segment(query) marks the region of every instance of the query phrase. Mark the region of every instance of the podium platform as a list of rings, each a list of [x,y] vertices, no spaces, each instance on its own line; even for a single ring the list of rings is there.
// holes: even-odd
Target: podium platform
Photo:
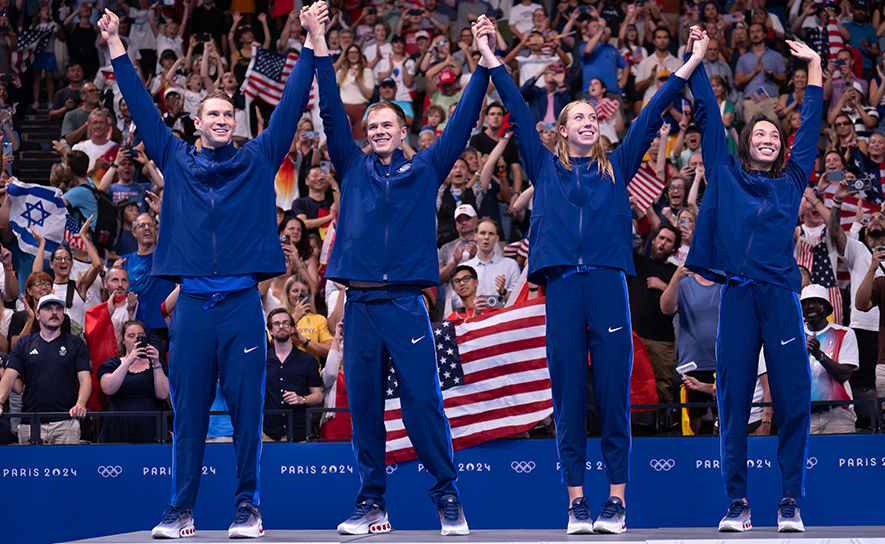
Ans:
[[[885,544],[885,526],[867,526],[863,527],[807,527],[805,533],[778,533],[774,527],[758,527],[743,533],[720,533],[714,528],[670,528],[629,530],[621,535],[592,534],[588,535],[566,535],[564,530],[476,530],[465,536],[442,537],[438,531],[395,531],[389,534],[353,536],[340,535],[333,531],[312,531],[268,530],[263,538],[248,541],[264,544],[293,543],[308,544],[344,544],[348,543],[371,544],[539,544],[566,542],[591,542],[595,541],[643,544],[714,544],[729,541],[740,541],[744,544],[789,544],[793,542],[831,544]],[[59,544],[154,544],[165,541],[152,539],[149,530],[74,541]],[[196,537],[180,540],[184,543],[197,544],[243,542],[229,539],[226,531],[202,531],[198,529]]]

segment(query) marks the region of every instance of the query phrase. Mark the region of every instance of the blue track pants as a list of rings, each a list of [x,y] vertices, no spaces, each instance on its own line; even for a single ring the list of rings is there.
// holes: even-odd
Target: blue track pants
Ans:
[[[266,367],[266,339],[259,291],[253,288],[232,293],[217,301],[210,297],[180,293],[174,310],[170,328],[170,391],[175,414],[173,429],[173,480],[171,505],[190,509],[195,506],[201,476],[210,409],[215,397],[216,382],[220,377],[220,386],[228,405],[234,430],[233,443],[237,459],[238,484],[235,504],[249,502],[257,506],[260,501],[260,466]]]
[[[622,484],[628,482],[631,439],[629,418],[630,408],[630,384],[633,360],[632,328],[624,272],[609,268],[591,268],[564,278],[562,273],[551,274],[546,290],[546,326],[548,367],[550,372],[559,457],[563,484],[570,486],[582,486],[584,482],[587,438],[585,421],[589,400],[588,347],[593,367],[595,404],[602,428],[601,448],[608,481],[612,484]]]
[[[810,421],[810,372],[801,307],[796,293],[770,284],[732,278],[723,286],[719,317],[719,332],[717,344],[717,392],[720,417],[722,470],[726,496],[733,498],[744,498],[747,494],[747,427],[757,376],[760,347],[764,346],[766,363],[779,441],[777,456],[783,477],[783,496],[803,497]]]
[[[352,444],[361,475],[361,483],[356,500],[357,504],[368,501],[383,507],[387,476],[385,461],[386,432],[384,416],[388,369],[388,360],[392,359],[398,383],[403,423],[420,462],[438,480],[429,493],[435,505],[443,495],[458,495],[450,427],[444,413],[433,334],[426,308],[418,288],[392,288],[379,290],[348,289],[344,321],[345,332],[344,369],[348,401],[352,423]]]

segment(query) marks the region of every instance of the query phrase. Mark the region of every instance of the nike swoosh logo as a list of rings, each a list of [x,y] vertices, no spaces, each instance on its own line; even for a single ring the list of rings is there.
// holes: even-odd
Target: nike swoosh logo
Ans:
[[[789,340],[785,341],[782,340],[781,343],[782,346],[786,345],[795,340],[796,340],[796,337],[794,337]]]
[[[617,328],[613,328],[609,327],[608,330],[609,333],[612,333],[617,331],[623,329],[623,326]]]
[[[249,349],[245,349],[244,347],[244,353],[248,354],[249,353],[253,351],[259,347],[257,346],[254,347]]]
[[[415,344],[421,340],[425,337],[427,336],[425,335],[422,336],[416,339],[411,339],[411,343],[414,344]]]

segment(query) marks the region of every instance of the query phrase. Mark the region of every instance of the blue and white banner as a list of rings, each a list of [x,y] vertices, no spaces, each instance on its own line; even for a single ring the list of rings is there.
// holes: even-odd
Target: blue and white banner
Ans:
[[[64,236],[67,212],[61,191],[57,188],[34,184],[25,183],[16,179],[8,187],[7,192],[9,196],[11,226],[19,241],[20,250],[36,256],[39,245],[32,233],[31,226],[41,236],[46,239],[45,253],[44,258],[48,258],[51,253],[61,244]]]
[[[159,522],[170,498],[172,454],[170,445],[110,446],[0,446],[0,490],[16,502],[15,521],[5,524],[0,542],[59,542],[149,529]],[[458,485],[471,529],[549,529],[566,531],[568,494],[560,482],[555,439],[545,440],[496,440],[455,452]],[[718,438],[637,438],[632,441],[631,478],[627,488],[628,529],[667,527],[716,527],[731,500],[724,496],[720,467]],[[263,447],[260,509],[266,530],[327,530],[333,535],[338,524],[352,513],[359,480],[358,466],[349,443],[303,444],[271,444]],[[807,466],[806,498],[797,499],[807,528],[826,526],[866,526],[883,524],[881,495],[885,485],[885,434],[842,436],[811,436]],[[232,444],[208,444],[203,463],[200,491],[194,514],[197,530],[226,530],[235,515],[236,459]],[[435,480],[417,460],[388,465],[387,505],[393,527],[399,530],[439,530],[439,522],[428,492]],[[773,527],[782,493],[776,437],[753,437],[749,439],[748,496],[755,527]],[[589,440],[584,489],[595,517],[610,492],[598,438]]]

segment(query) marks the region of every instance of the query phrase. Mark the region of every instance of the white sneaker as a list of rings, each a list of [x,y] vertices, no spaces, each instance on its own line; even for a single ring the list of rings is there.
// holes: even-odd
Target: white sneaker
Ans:
[[[196,535],[193,516],[190,510],[178,508],[170,505],[165,513],[162,521],[152,529],[152,538],[159,539],[174,539],[192,537]]]
[[[568,512],[568,520],[567,534],[590,534],[594,532],[593,526],[593,522],[587,502],[585,497],[581,497],[573,500],[572,505]]]
[[[338,530],[339,534],[352,535],[377,534],[388,533],[393,530],[388,518],[387,511],[376,505],[370,505],[366,502],[357,505],[355,512],[351,515],[349,519],[339,524]]]

